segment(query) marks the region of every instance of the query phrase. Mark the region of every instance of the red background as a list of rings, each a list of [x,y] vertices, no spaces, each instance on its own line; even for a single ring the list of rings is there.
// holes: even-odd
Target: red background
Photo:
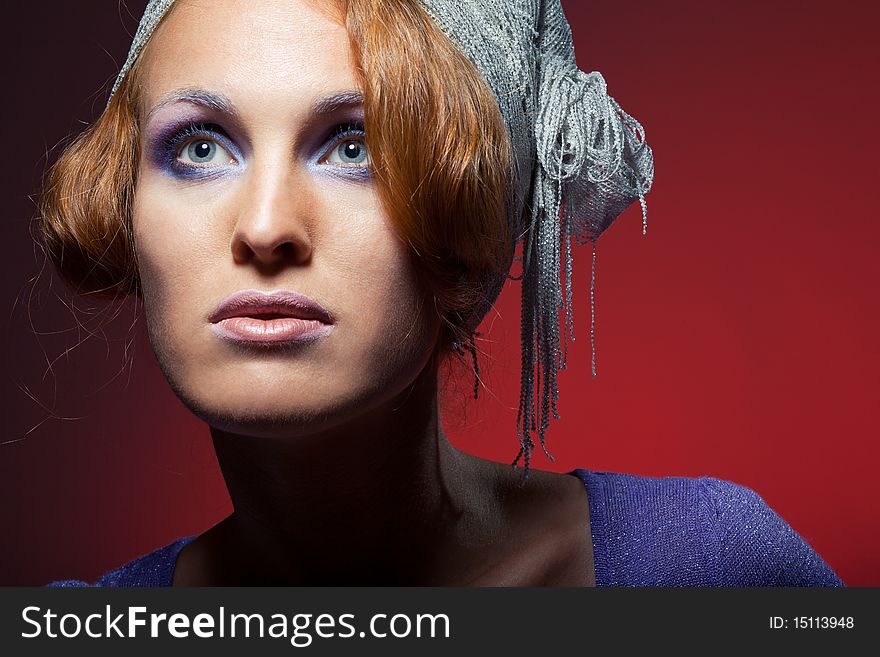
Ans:
[[[565,1],[582,69],[602,71],[610,94],[643,125],[655,155],[656,181],[648,199],[648,235],[642,236],[639,206],[629,208],[599,241],[597,279],[597,379],[590,376],[589,306],[590,254],[587,246],[575,251],[575,342],[569,346],[569,368],[560,374],[560,415],[547,436],[555,464],[536,453],[532,467],[560,471],[581,467],[648,475],[716,476],[752,487],[814,547],[849,585],[880,585],[880,514],[875,483],[878,466],[878,267],[876,190],[877,4],[796,0],[582,2]],[[41,173],[60,139],[81,129],[100,113],[145,2],[104,1],[39,3],[14,9],[3,39],[11,91],[4,106],[3,184],[10,214],[3,221],[5,327],[4,427],[0,449],[0,522],[6,538],[0,546],[0,585],[42,584],[60,578],[94,579],[107,570],[183,535],[201,532],[231,511],[205,426],[183,409],[156,366],[141,318],[130,303],[112,309],[80,301],[71,306],[31,245],[27,230]],[[488,387],[466,407],[466,424],[451,417],[448,426],[457,447],[487,458],[509,462],[516,454],[515,422],[519,377],[519,283],[511,281],[483,327],[481,371]]]

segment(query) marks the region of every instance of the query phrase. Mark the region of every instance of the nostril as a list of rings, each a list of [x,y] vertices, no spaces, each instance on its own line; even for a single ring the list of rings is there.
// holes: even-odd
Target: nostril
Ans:
[[[286,259],[291,257],[294,253],[295,247],[289,240],[279,245],[280,254]]]

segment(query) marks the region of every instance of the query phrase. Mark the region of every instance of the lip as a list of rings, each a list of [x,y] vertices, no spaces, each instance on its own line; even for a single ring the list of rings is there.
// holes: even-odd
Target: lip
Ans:
[[[247,289],[236,292],[222,300],[209,318],[212,330],[221,338],[240,343],[259,345],[271,345],[310,342],[320,338],[331,331],[335,322],[333,316],[313,299],[294,291],[280,290],[268,292],[252,289]]]

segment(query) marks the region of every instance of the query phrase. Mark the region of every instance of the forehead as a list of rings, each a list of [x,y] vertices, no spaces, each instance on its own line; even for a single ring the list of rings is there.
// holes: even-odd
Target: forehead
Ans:
[[[288,105],[297,99],[312,98],[340,88],[358,89],[348,36],[344,25],[332,12],[333,2],[325,0],[322,7],[312,0],[177,0],[150,40],[142,55],[144,104],[148,108],[170,90],[183,87],[202,87],[215,89],[233,99],[238,106],[275,107]]]

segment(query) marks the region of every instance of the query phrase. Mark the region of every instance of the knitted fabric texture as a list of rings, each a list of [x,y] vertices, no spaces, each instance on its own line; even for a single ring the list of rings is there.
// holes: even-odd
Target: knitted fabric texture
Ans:
[[[844,582],[803,537],[750,488],[714,477],[644,477],[628,474],[577,469],[566,474],[581,478],[588,500],[589,518],[584,518],[585,528],[591,529],[596,586],[640,587],[645,586],[774,586],[843,587]],[[104,574],[90,586],[125,587],[172,585],[177,555],[195,536],[187,536]],[[52,582],[49,586],[66,587],[91,585],[82,580],[69,579]]]
[[[592,246],[591,289],[591,321],[592,373],[595,377],[594,295],[596,240],[633,201],[641,202],[644,235],[648,229],[645,197],[654,182],[653,156],[640,123],[626,113],[608,93],[602,74],[580,70],[576,63],[571,31],[559,0],[417,0],[448,37],[476,66],[493,92],[508,129],[515,155],[508,200],[508,222],[512,239],[509,263],[513,262],[517,242],[522,241],[521,276],[513,277],[506,271],[485,272],[482,282],[485,301],[466,318],[467,327],[473,332],[494,303],[508,277],[522,281],[521,349],[521,386],[516,429],[521,447],[512,465],[524,457],[523,481],[527,476],[533,447],[532,432],[537,432],[543,451],[552,462],[544,441],[551,417],[559,420],[557,372],[566,368],[568,340],[573,340],[572,285],[572,241]],[[147,6],[125,62],[112,88],[111,97],[174,0],[152,0]],[[559,310],[564,310],[564,329],[560,331]]]

